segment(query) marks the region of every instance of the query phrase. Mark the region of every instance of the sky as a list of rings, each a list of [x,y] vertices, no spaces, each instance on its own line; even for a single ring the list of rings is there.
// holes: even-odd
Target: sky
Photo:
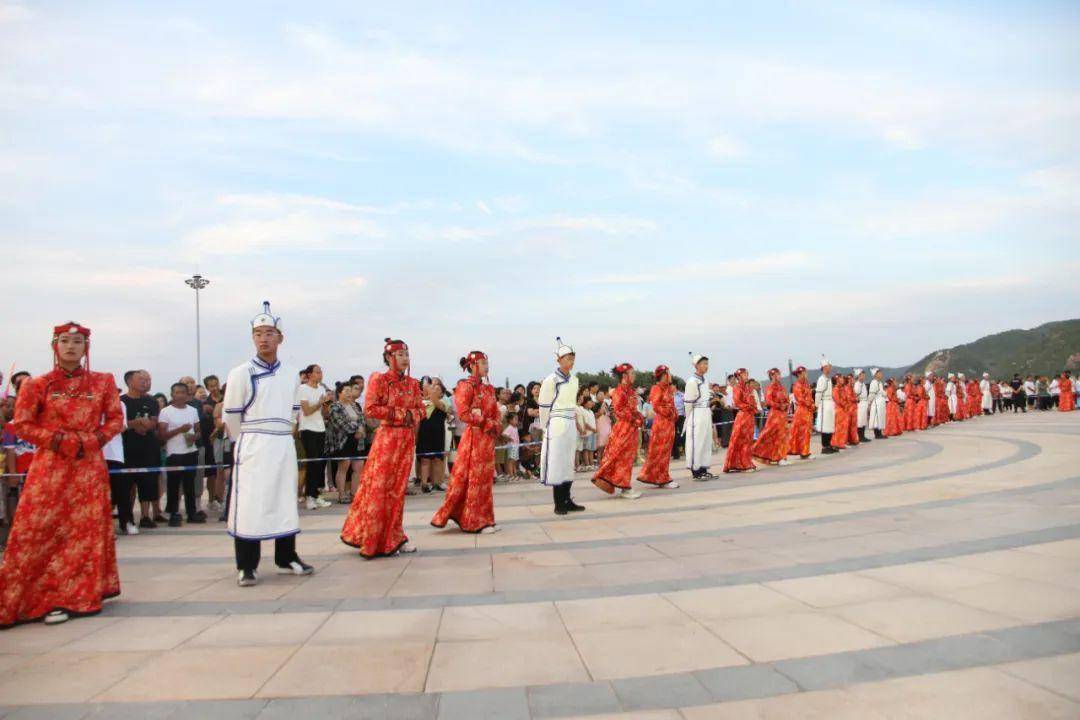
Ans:
[[[286,328],[281,358],[297,366],[319,362],[330,380],[379,369],[383,337],[403,337],[411,346],[415,373],[459,377],[456,359],[475,347],[490,353],[493,380],[527,381],[550,372],[556,335],[576,346],[579,370],[594,371],[625,360],[646,369],[663,362],[685,376],[691,350],[712,357],[713,371],[817,363],[823,353],[839,364],[908,365],[929,352],[1003,330],[1080,316],[1080,5],[1073,2],[383,2],[0,2],[0,245],[5,273],[0,369],[48,370],[51,326],[73,318],[93,328],[92,365],[101,370],[150,369],[157,389],[196,368],[194,293],[182,280],[198,271],[212,282],[201,294],[202,371],[223,374],[251,355],[249,322],[267,299]]]

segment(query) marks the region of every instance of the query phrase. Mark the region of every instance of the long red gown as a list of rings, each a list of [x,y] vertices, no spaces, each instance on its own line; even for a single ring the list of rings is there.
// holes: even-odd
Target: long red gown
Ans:
[[[73,616],[99,613],[105,599],[120,595],[107,468],[95,430],[107,441],[122,430],[123,416],[115,381],[110,373],[88,372],[80,368],[71,373],[58,368],[42,376],[26,380],[19,390],[13,425],[18,436],[38,447],[27,475],[0,571],[0,627],[37,620],[54,610],[62,610]],[[66,435],[55,450],[52,446],[57,431]]]
[[[616,421],[613,426],[601,463],[592,480],[595,485],[609,494],[614,492],[616,488],[625,489],[630,488],[633,465],[636,459],[640,443],[640,430],[645,420],[638,410],[637,397],[633,386],[620,383],[611,393],[612,410]]]
[[[935,397],[936,395],[935,404],[934,425],[941,425],[949,422],[949,412],[947,398],[945,392],[945,383],[943,379],[939,379],[934,382]]]
[[[917,429],[917,423],[915,417],[917,401],[913,382],[907,382],[903,387],[905,398],[905,402],[902,415],[902,423],[903,431],[909,432]]]
[[[795,407],[790,432],[789,455],[810,456],[810,445],[815,408],[813,390],[806,380],[799,380],[794,385]]]
[[[927,412],[928,406],[928,395],[924,384],[920,383],[917,387],[916,420],[918,429],[925,430],[929,427],[929,417]]]
[[[886,426],[884,432],[885,436],[889,437],[901,435],[903,431],[897,390],[894,384],[886,387],[887,400],[886,405]]]
[[[340,536],[343,543],[359,549],[362,556],[368,558],[394,554],[408,541],[403,529],[404,498],[415,461],[415,445],[416,429],[425,412],[419,382],[413,377],[393,371],[373,373],[368,381],[364,412],[366,416],[381,421],[361,477],[360,489],[351,505]],[[405,416],[410,410],[412,415],[410,422]]]
[[[674,402],[674,386],[670,383],[657,382],[650,390],[649,401],[654,410],[654,417],[651,429],[651,435],[645,463],[637,479],[641,482],[658,486],[666,485],[671,482],[670,471],[671,453],[675,437],[675,428],[677,413]]]
[[[847,448],[850,420],[847,395],[844,387],[839,385],[833,385],[832,392],[835,408],[834,430],[830,444],[833,448]]]
[[[787,412],[789,404],[788,392],[779,380],[774,380],[767,386],[765,394],[765,402],[769,409],[766,423],[758,439],[754,444],[752,450],[753,456],[769,462],[778,462],[786,458],[790,442],[790,432],[787,419]]]
[[[860,441],[858,434],[858,399],[855,393],[853,382],[844,386],[848,404],[848,443],[851,445],[858,445]]]
[[[953,415],[954,420],[961,421],[965,420],[967,416],[966,387],[962,382],[956,381],[954,388],[956,395],[956,410]]]
[[[968,401],[968,416],[972,418],[979,417],[981,414],[982,391],[977,380],[970,380],[967,385]]]
[[[1058,411],[1067,412],[1075,410],[1075,392],[1073,386],[1072,379],[1063,374],[1059,379],[1059,387],[1060,389]]]
[[[454,404],[461,419],[467,426],[458,445],[457,456],[444,502],[430,521],[434,527],[444,528],[451,519],[465,532],[476,533],[495,524],[493,501],[495,442],[501,431],[501,422],[494,388],[474,375],[457,383],[454,393]],[[480,417],[474,416],[473,409],[480,409]]]
[[[746,382],[736,382],[733,393],[735,406],[738,410],[732,429],[723,469],[725,472],[747,470],[756,468],[752,460],[753,440],[755,425],[755,417],[757,409],[752,391]]]

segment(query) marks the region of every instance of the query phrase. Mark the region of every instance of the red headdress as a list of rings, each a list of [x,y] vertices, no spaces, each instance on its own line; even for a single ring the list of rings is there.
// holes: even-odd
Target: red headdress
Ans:
[[[806,367],[801,365],[796,368],[795,367],[794,373],[795,375],[799,375],[801,373],[805,373],[806,371]]]
[[[59,366],[59,361],[58,342],[61,335],[68,334],[80,334],[85,338],[86,344],[86,370],[89,371],[90,329],[74,321],[71,321],[54,327],[51,344],[54,351],[54,368]]]
[[[488,359],[488,356],[483,352],[479,350],[473,350],[466,356],[461,358],[459,362],[462,369],[475,374],[475,370],[471,371],[468,369],[479,362],[478,361]]]
[[[395,371],[400,373],[400,369],[397,366],[396,362],[393,358],[393,353],[402,350],[408,350],[408,344],[401,340],[394,340],[390,338],[385,338],[383,356],[389,367]]]
[[[664,375],[669,372],[668,366],[664,365],[658,365],[654,371],[654,376],[658,381]]]
[[[774,375],[778,376],[780,375],[780,371],[778,368],[774,367],[769,370],[767,374],[770,377],[774,376]]]
[[[613,374],[617,374],[621,377],[625,375],[629,371],[633,369],[632,365],[628,363],[621,363],[613,368]]]

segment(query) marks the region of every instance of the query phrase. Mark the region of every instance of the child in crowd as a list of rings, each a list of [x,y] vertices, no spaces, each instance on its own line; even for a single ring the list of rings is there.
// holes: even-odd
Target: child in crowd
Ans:
[[[597,407],[595,412],[596,424],[596,458],[597,462],[601,462],[612,428],[612,424],[609,409],[605,403],[600,402]]]
[[[518,466],[520,445],[519,426],[520,419],[516,413],[510,413],[505,418],[506,425],[503,430],[502,435],[502,440],[506,447],[507,459],[505,465],[505,471],[507,476],[512,480],[518,479],[519,474],[519,470]]]

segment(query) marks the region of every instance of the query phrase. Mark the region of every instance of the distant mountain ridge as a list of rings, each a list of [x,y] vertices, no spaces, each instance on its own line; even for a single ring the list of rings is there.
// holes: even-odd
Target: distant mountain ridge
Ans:
[[[910,366],[900,367],[880,367],[886,377],[902,377],[909,372],[916,374],[951,372],[979,377],[985,371],[995,378],[1011,377],[1014,373],[1040,375],[1057,375],[1065,368],[1075,372],[1080,371],[1080,318],[1046,323],[1028,330],[1016,329],[989,335],[969,343],[931,352]],[[813,382],[820,374],[820,368],[809,368],[808,377]],[[854,367],[834,365],[834,371],[845,373],[852,371]],[[868,372],[873,364],[859,365]]]

